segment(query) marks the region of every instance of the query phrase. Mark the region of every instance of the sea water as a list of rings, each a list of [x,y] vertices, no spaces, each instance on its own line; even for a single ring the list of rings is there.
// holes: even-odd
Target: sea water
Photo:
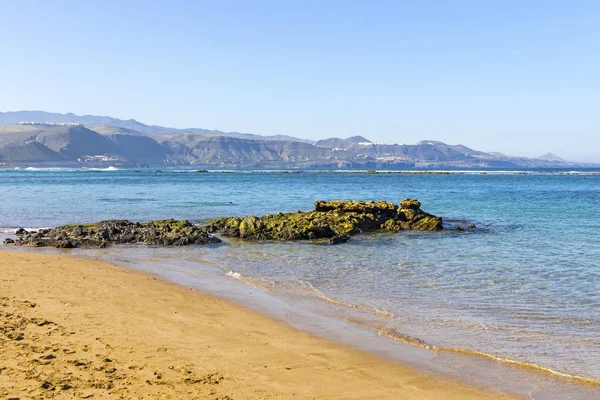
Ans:
[[[226,238],[220,246],[155,249],[138,246],[108,250],[113,261],[148,261],[175,260],[177,279],[181,284],[198,278],[200,265],[212,267],[215,273],[265,292],[296,298],[298,307],[309,306],[324,316],[367,328],[393,340],[436,351],[467,353],[538,369],[578,380],[600,381],[600,174],[596,171],[471,171],[436,174],[372,174],[314,171],[283,173],[279,171],[226,171],[199,173],[189,169],[139,170],[68,170],[4,169],[0,171],[0,229],[7,233],[18,227],[34,228],[112,219],[146,220],[172,218],[200,222],[213,217],[255,215],[311,209],[315,200],[352,199],[399,201],[408,197],[420,199],[423,210],[443,217],[447,224],[477,225],[473,231],[376,233],[355,236],[347,243],[337,246],[302,242],[249,242]]]

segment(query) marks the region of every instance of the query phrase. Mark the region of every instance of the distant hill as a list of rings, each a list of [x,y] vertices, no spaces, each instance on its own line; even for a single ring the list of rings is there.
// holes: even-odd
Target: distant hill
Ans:
[[[346,139],[348,141],[355,143],[372,143],[371,141],[367,139],[362,136],[354,136]]]
[[[337,138],[328,138],[330,139],[325,139],[317,141],[315,144],[316,148],[317,147],[332,149],[337,148],[344,149],[354,144],[354,143],[349,141],[345,139]]]
[[[18,111],[14,112],[0,112],[0,125],[12,125],[21,122],[36,122],[63,123],[75,123],[85,125],[113,125],[138,131],[145,132],[160,131],[160,127],[148,126],[133,119],[123,120],[106,116],[95,116],[89,115],[79,116],[72,113],[63,114],[57,113],[51,113],[43,111]]]
[[[333,149],[341,149],[346,150],[358,148],[362,144],[371,144],[372,142],[365,138],[361,136],[354,136],[345,139],[337,138],[331,138],[318,141],[314,144],[318,147]]]
[[[547,153],[537,158],[540,160],[549,161],[561,162],[565,162],[567,161],[558,156],[552,153]]]
[[[20,145],[11,145],[3,147],[0,147],[0,162],[13,163],[17,164],[22,163],[54,162],[66,161],[62,156],[40,143],[36,142],[32,142],[30,143],[24,143]]]
[[[105,116],[84,115],[80,116],[70,113],[64,114],[41,111],[18,111],[14,112],[0,112],[0,125],[13,125],[23,122],[75,123],[88,126],[99,126],[108,125],[144,133],[149,134],[167,134],[186,133],[209,134],[224,135],[254,139],[264,138],[276,140],[290,140],[306,142],[312,142],[308,140],[297,138],[285,135],[260,136],[255,134],[234,132],[227,132],[198,128],[179,129],[154,125],[147,125],[132,119],[126,120]]]
[[[168,149],[153,139],[142,134],[110,134],[104,135],[83,126],[48,127],[41,125],[39,126],[27,126],[27,129],[19,130],[17,126],[0,127],[0,161],[7,162],[84,162],[89,159],[94,160],[98,157],[102,158],[107,157],[113,161],[140,163],[162,164],[168,160]]]
[[[71,114],[56,114],[34,111],[0,113],[0,165],[24,165],[35,164],[105,166],[139,166],[188,165],[208,167],[297,168],[339,168],[402,169],[419,167],[434,168],[511,168],[546,167],[569,167],[583,165],[566,161],[551,153],[537,158],[511,157],[498,153],[488,153],[475,150],[463,145],[451,145],[438,141],[426,140],[413,144],[388,144],[374,143],[363,136],[324,139],[314,143],[283,135],[263,136],[198,129],[183,130],[147,125],[134,120],[122,120],[110,117],[78,116]],[[39,121],[32,124],[16,124],[24,121]]]

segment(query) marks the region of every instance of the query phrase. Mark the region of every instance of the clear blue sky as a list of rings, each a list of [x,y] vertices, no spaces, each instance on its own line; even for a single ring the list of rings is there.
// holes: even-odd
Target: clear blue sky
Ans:
[[[55,1],[0,0],[0,111],[12,111],[26,109],[104,115],[181,128],[195,127],[266,134],[284,133],[309,139],[363,135],[374,141],[414,143],[426,138],[514,155],[537,156],[550,151],[567,158],[600,162],[600,1],[473,0],[469,1],[284,1]]]

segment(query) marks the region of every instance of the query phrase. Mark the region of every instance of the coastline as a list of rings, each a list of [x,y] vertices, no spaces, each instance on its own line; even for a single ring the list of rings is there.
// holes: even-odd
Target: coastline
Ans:
[[[158,279],[153,276],[102,262],[62,255],[4,251],[0,252],[2,314],[0,344],[5,361],[0,366],[0,396],[66,396],[110,395],[116,397],[129,394],[194,398],[312,398],[507,399],[515,397],[477,388],[418,370],[329,340],[315,337],[243,307],[189,288]]]
[[[600,175],[600,165],[581,167],[570,166],[542,168],[527,167],[519,168],[466,167],[442,167],[403,169],[388,169],[382,168],[377,170],[364,168],[346,169],[328,169],[307,167],[303,168],[268,167],[262,168],[238,168],[232,167],[228,168],[205,165],[190,166],[186,165],[149,167],[138,168],[126,166],[116,166],[112,164],[82,165],[78,163],[73,165],[65,165],[49,166],[45,164],[36,166],[26,165],[0,165],[0,172],[70,172],[74,171],[100,173],[128,172],[140,174],[152,174],[150,175],[175,173],[241,174],[317,174],[380,175],[509,175],[567,175],[596,176]]]

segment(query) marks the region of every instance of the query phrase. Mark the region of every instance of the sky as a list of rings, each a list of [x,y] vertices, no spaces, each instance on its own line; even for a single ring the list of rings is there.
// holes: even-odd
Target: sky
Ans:
[[[0,111],[37,110],[66,113],[104,115],[179,128],[191,127],[263,134],[286,134],[309,139],[362,135],[375,142],[414,144],[422,140],[435,140],[518,156],[538,156],[550,151],[570,160],[600,162],[600,1],[473,0],[469,1],[354,1],[350,0],[206,1],[55,1],[0,0]]]

